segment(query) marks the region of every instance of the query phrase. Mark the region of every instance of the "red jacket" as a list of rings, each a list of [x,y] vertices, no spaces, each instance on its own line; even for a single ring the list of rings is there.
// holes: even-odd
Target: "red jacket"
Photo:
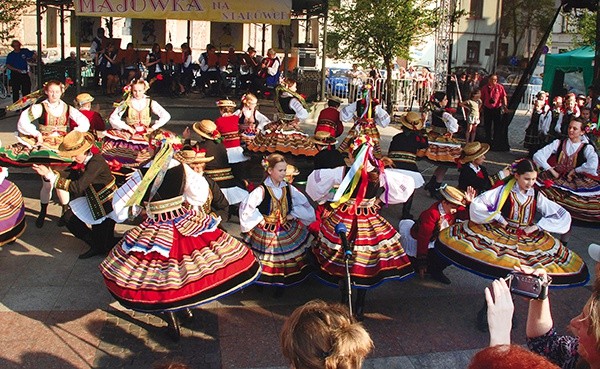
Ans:
[[[239,127],[239,117],[234,115],[224,117],[220,117],[215,120],[216,125],[218,130],[223,138],[223,143],[226,148],[240,147],[241,141],[240,143]]]
[[[428,252],[430,242],[436,240],[440,232],[441,214],[438,207],[440,203],[439,201],[431,205],[431,207],[421,213],[418,219],[410,230],[411,236],[417,240],[417,256],[426,256]],[[462,207],[454,214],[446,214],[447,220],[450,226],[456,223],[456,219],[468,219],[468,213],[466,209]]]
[[[339,137],[343,133],[344,129],[343,125],[340,119],[340,113],[336,108],[332,107],[327,107],[321,111],[319,115],[315,132],[322,131],[329,132],[331,136],[335,137]]]
[[[92,132],[99,131],[103,131],[106,129],[105,122],[99,113],[95,111],[91,110],[80,110],[81,113],[89,119],[90,125],[89,131]],[[70,120],[70,129],[73,130],[78,125],[72,120]]]

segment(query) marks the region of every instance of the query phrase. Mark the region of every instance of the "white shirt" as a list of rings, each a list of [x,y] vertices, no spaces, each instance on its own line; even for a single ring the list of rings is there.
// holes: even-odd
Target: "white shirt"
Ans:
[[[21,133],[29,136],[38,137],[40,133],[37,128],[32,122],[42,116],[44,108],[42,104],[46,106],[48,113],[54,116],[61,116],[66,106],[68,106],[68,113],[69,119],[73,120],[78,125],[73,129],[82,132],[87,132],[90,127],[89,119],[78,110],[71,106],[69,106],[61,100],[54,104],[50,104],[47,99],[40,104],[35,104],[22,112],[17,123],[17,130]],[[69,123],[67,120],[66,124],[68,127]]]
[[[316,220],[315,212],[305,196],[293,186],[290,186],[286,183],[282,181],[278,187],[274,185],[270,177],[264,180],[264,185],[269,187],[272,191],[273,195],[276,199],[281,199],[283,193],[282,188],[288,186],[291,191],[292,207],[289,214],[301,221],[304,225],[308,225]],[[249,194],[247,198],[240,204],[239,217],[242,232],[248,232],[262,222],[264,218],[258,209],[258,207],[264,199],[264,190],[262,186],[259,186]]]
[[[583,149],[586,160],[581,166],[575,168],[575,173],[587,173],[595,176],[597,175],[598,161],[598,155],[595,151],[592,145],[588,145]],[[536,164],[544,170],[550,169],[552,167],[548,164],[548,160],[552,154],[559,154],[557,151],[561,141],[557,139],[551,143],[540,149],[534,154],[533,159]],[[564,146],[564,149],[569,156],[575,153],[584,142],[573,143],[570,139],[566,139]]]
[[[560,234],[563,234],[569,231],[571,224],[571,216],[563,207],[548,199],[538,190],[536,211],[543,216],[536,224],[540,229]],[[469,209],[471,221],[481,224],[490,223],[494,220],[503,223],[506,221],[500,212],[490,219],[488,219],[495,208],[496,202],[505,186],[501,186],[485,192],[476,197],[471,203]],[[530,189],[525,193],[519,190],[518,184],[515,184],[511,191],[516,194],[518,203],[524,203],[527,199],[535,194],[534,189]],[[525,216],[530,216],[530,214],[525,214]]]
[[[264,130],[265,125],[266,125],[272,121],[259,111],[257,109],[251,110],[245,107],[241,109],[236,110],[233,114],[239,117],[243,115],[247,118],[253,114],[254,120],[255,126],[256,124],[256,129],[260,131]]]
[[[156,101],[152,99],[150,106],[150,111],[160,117],[156,120],[155,124],[149,127],[155,130],[165,125],[171,118],[170,114]],[[129,125],[121,119],[127,107],[127,103],[122,105],[116,108],[111,114],[109,118],[109,122],[113,129],[129,130]],[[148,97],[145,96],[141,99],[137,99],[131,98],[130,102],[132,108],[138,111],[142,111],[146,106]]]
[[[382,108],[380,104],[375,106],[374,113],[374,122],[382,127],[387,127],[389,124],[391,119],[389,114]],[[340,119],[344,122],[350,121],[354,118],[357,108],[357,102],[352,102],[354,103],[348,105],[341,109],[340,114]]]

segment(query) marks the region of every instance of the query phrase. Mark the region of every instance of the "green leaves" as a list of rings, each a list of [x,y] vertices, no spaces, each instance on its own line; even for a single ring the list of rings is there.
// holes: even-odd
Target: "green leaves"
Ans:
[[[0,40],[7,40],[15,36],[11,33],[21,20],[21,15],[26,8],[35,4],[35,1],[29,0],[5,0],[0,2],[0,21],[3,25],[0,29]]]
[[[385,65],[398,57],[408,58],[410,45],[428,33],[438,24],[434,10],[435,1],[431,0],[356,0],[352,5],[332,12],[332,26],[328,36],[331,40],[330,44],[330,50],[335,48],[335,55],[341,58],[348,58],[364,64],[379,64],[383,60]]]

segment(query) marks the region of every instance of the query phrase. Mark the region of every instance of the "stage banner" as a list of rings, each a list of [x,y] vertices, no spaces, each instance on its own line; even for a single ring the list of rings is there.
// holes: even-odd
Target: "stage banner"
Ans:
[[[168,19],[199,20],[228,23],[262,23],[282,25],[289,25],[292,0],[262,0],[258,1],[238,0],[224,0],[220,1],[208,0],[74,0],[75,13],[79,16],[97,17],[101,16],[152,19]]]

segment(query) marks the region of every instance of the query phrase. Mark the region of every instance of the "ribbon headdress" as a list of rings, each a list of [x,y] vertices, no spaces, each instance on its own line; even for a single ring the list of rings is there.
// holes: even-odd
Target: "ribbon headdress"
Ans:
[[[138,188],[125,205],[129,207],[140,204],[148,188],[152,183],[149,199],[153,198],[164,179],[165,174],[174,155],[175,151],[174,146],[181,145],[181,140],[175,135],[167,131],[163,131],[153,138],[153,144],[156,146],[160,145],[160,148],[158,152],[155,156],[150,167],[143,177]]]
[[[368,182],[368,174],[372,167],[370,163],[376,163],[380,171],[380,175],[384,175],[383,167],[383,163],[373,155],[373,142],[371,138],[363,135],[355,139],[354,143],[355,151],[354,149],[355,160],[336,192],[330,206],[335,209],[350,199],[358,186],[358,191],[355,200],[355,206],[363,200],[366,193]]]

